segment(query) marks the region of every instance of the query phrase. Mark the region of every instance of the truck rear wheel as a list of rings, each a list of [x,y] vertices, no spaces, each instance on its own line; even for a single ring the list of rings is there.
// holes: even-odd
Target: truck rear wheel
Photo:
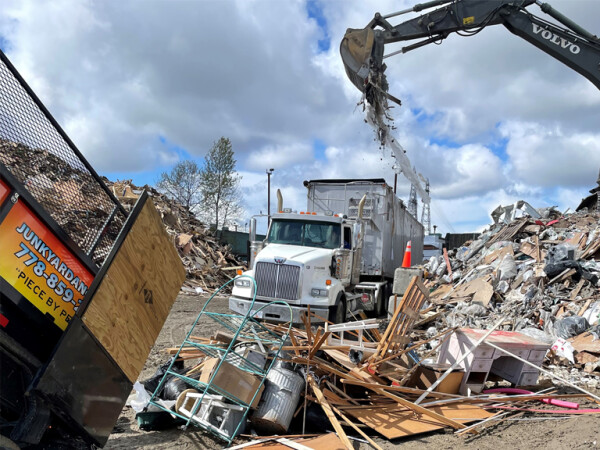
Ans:
[[[345,322],[346,318],[346,302],[344,297],[342,293],[339,293],[335,305],[329,307],[329,315],[328,320],[336,324]]]
[[[377,317],[381,318],[382,316],[387,315],[387,307],[389,299],[391,295],[392,289],[392,285],[389,281],[388,283],[381,287],[381,291],[379,297],[376,307],[376,313]]]

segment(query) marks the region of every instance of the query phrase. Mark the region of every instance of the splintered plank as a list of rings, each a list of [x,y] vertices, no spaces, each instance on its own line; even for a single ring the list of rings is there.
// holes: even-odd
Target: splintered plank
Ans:
[[[338,409],[334,407],[332,407],[335,412],[345,421],[345,423],[351,427],[365,439],[371,446],[377,450],[384,450],[375,442],[357,426],[346,416]]]
[[[185,271],[176,250],[163,227],[161,219],[150,198],[143,195],[127,222],[133,224],[112,260],[104,277],[100,279],[95,290],[90,289],[92,297],[87,308],[83,313],[82,320],[94,336],[107,351],[131,382],[135,382],[145,363],[149,353],[158,335],[185,278]]]
[[[307,378],[310,385],[314,393],[317,398],[320,405],[324,412],[327,416],[336,432],[338,436],[341,440],[348,450],[353,450],[353,446],[349,440],[343,429],[341,425],[337,419],[330,405],[311,374]]]
[[[345,450],[346,448],[342,443],[335,433],[329,433],[318,436],[303,438],[299,437],[292,439],[290,437],[284,438],[278,437],[268,438],[265,442],[249,443],[246,445],[234,447],[233,449],[256,450],[289,450],[292,448],[317,449],[338,450]]]
[[[493,243],[501,241],[508,241],[525,227],[528,222],[528,218],[523,218],[519,220],[507,225],[486,242],[485,247],[489,248]]]

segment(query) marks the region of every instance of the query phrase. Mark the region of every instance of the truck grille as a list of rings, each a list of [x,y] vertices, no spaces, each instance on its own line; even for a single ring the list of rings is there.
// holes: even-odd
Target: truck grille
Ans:
[[[298,290],[300,274],[300,267],[291,265],[279,264],[263,262],[256,262],[255,278],[257,285],[257,295],[265,297],[289,300],[298,300]]]

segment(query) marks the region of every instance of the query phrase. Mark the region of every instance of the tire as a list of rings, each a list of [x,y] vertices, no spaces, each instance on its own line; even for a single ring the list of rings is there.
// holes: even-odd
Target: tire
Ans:
[[[343,294],[339,292],[335,305],[329,308],[329,315],[328,320],[336,324],[345,322],[346,318],[346,302]]]
[[[388,300],[391,294],[392,286],[390,282],[387,282],[382,288],[379,300],[376,307],[376,316],[381,319],[385,314],[387,317],[387,308]]]

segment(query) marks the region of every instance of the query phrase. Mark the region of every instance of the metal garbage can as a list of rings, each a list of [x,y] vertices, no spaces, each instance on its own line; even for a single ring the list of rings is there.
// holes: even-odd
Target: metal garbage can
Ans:
[[[277,363],[270,371],[265,382],[265,389],[258,407],[250,419],[255,427],[261,431],[271,434],[279,434],[287,432],[295,411],[299,402],[300,395],[304,387],[304,380],[301,376],[290,370],[281,367],[281,363]]]

